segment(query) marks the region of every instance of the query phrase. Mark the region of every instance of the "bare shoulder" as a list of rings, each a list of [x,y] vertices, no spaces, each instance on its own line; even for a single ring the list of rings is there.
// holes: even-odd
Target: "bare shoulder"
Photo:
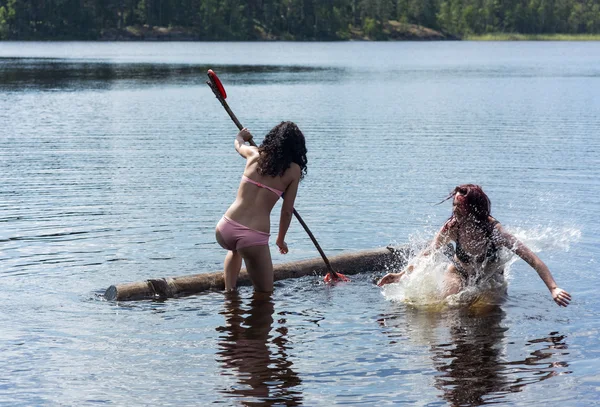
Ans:
[[[286,172],[290,177],[293,180],[299,179],[301,175],[301,170],[300,166],[296,163],[291,163],[290,166]]]
[[[492,228],[492,237],[496,243],[500,244],[512,250],[513,250],[518,242],[517,238],[505,229],[502,224],[493,218],[494,222]]]
[[[249,154],[245,156],[246,160],[245,170],[244,173],[248,175],[257,172],[259,153],[258,155],[258,151],[255,155],[253,154]]]
[[[493,231],[496,232],[503,233],[505,232],[503,227],[501,223],[498,220],[491,216],[489,216],[489,221]]]
[[[236,139],[235,147],[237,152],[243,157],[247,160],[250,160],[251,158],[258,157],[259,153],[257,148],[253,146],[246,145],[244,144],[240,145]]]
[[[456,230],[457,224],[458,224],[457,220],[453,217],[449,218],[444,224],[441,229],[441,232],[446,234],[451,233]]]
[[[444,244],[450,241],[455,241],[457,238],[457,220],[453,218],[449,218],[443,225],[439,231],[436,235],[437,244]]]
[[[254,146],[245,146],[245,153],[246,151],[245,157],[247,160],[247,164],[249,165],[253,163],[258,161],[260,155],[259,154],[258,148]]]

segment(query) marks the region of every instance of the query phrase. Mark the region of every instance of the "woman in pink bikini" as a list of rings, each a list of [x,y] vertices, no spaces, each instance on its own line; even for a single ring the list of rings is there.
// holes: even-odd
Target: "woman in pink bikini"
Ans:
[[[284,240],[293,215],[293,209],[299,183],[306,173],[307,164],[305,140],[303,134],[293,122],[282,122],[269,132],[260,146],[256,147],[244,144],[253,137],[245,127],[237,135],[234,143],[236,151],[247,160],[235,202],[231,205],[216,227],[216,240],[224,249],[228,250],[224,264],[225,291],[234,290],[243,260],[256,292],[269,292],[273,291],[273,268],[268,244],[270,233],[270,213],[280,197],[284,196],[280,217],[279,231],[276,243],[281,253],[285,254],[289,251]]]
[[[454,253],[445,275],[445,294],[450,295],[458,293],[469,285],[478,284],[480,279],[502,276],[504,268],[499,259],[499,250],[503,247],[515,253],[529,264],[538,274],[548,289],[554,301],[560,306],[567,306],[571,300],[570,294],[558,286],[546,264],[526,246],[503,228],[497,220],[491,216],[491,202],[479,185],[465,184],[456,187],[446,199],[453,198],[453,211],[451,216],[436,235],[430,247],[421,254],[427,256],[434,250],[438,250],[453,241],[455,245]],[[412,265],[400,273],[390,273],[386,275],[378,282],[379,286],[400,281],[404,275],[414,270]]]

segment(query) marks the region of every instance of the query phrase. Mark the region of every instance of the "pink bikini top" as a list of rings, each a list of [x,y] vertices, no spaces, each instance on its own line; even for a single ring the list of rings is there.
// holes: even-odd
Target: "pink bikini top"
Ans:
[[[282,196],[284,192],[268,186],[251,179],[244,175],[242,177],[242,181],[248,182],[262,188],[264,188],[274,193],[279,197],[281,197]]]

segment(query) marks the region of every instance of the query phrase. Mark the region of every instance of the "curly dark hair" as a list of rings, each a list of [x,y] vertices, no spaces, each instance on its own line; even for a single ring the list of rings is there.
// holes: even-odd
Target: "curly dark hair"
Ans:
[[[303,134],[294,122],[286,121],[279,124],[270,130],[259,147],[258,173],[262,175],[274,176],[282,176],[292,163],[298,164],[301,169],[301,180],[307,172],[307,163],[305,139]]]

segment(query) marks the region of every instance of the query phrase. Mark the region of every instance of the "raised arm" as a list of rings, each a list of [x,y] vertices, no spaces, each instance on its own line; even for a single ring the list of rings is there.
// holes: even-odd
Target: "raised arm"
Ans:
[[[243,157],[247,159],[257,154],[258,152],[257,147],[244,144],[252,139],[252,135],[247,128],[242,128],[236,136],[234,143],[235,148],[238,153]]]
[[[511,234],[506,231],[499,225],[495,226],[499,234],[501,244],[515,253],[531,266],[538,274],[547,287],[551,294],[554,301],[560,306],[566,307],[571,300],[570,294],[564,290],[558,287],[547,265],[533,252],[524,244]]]
[[[301,172],[300,167],[296,164],[292,164],[289,170],[292,174],[292,180],[285,190],[283,203],[281,208],[279,228],[278,236],[276,242],[276,243],[279,248],[280,253],[285,254],[288,252],[288,248],[285,242],[285,237],[290,225],[294,209],[294,204],[298,189]]]

